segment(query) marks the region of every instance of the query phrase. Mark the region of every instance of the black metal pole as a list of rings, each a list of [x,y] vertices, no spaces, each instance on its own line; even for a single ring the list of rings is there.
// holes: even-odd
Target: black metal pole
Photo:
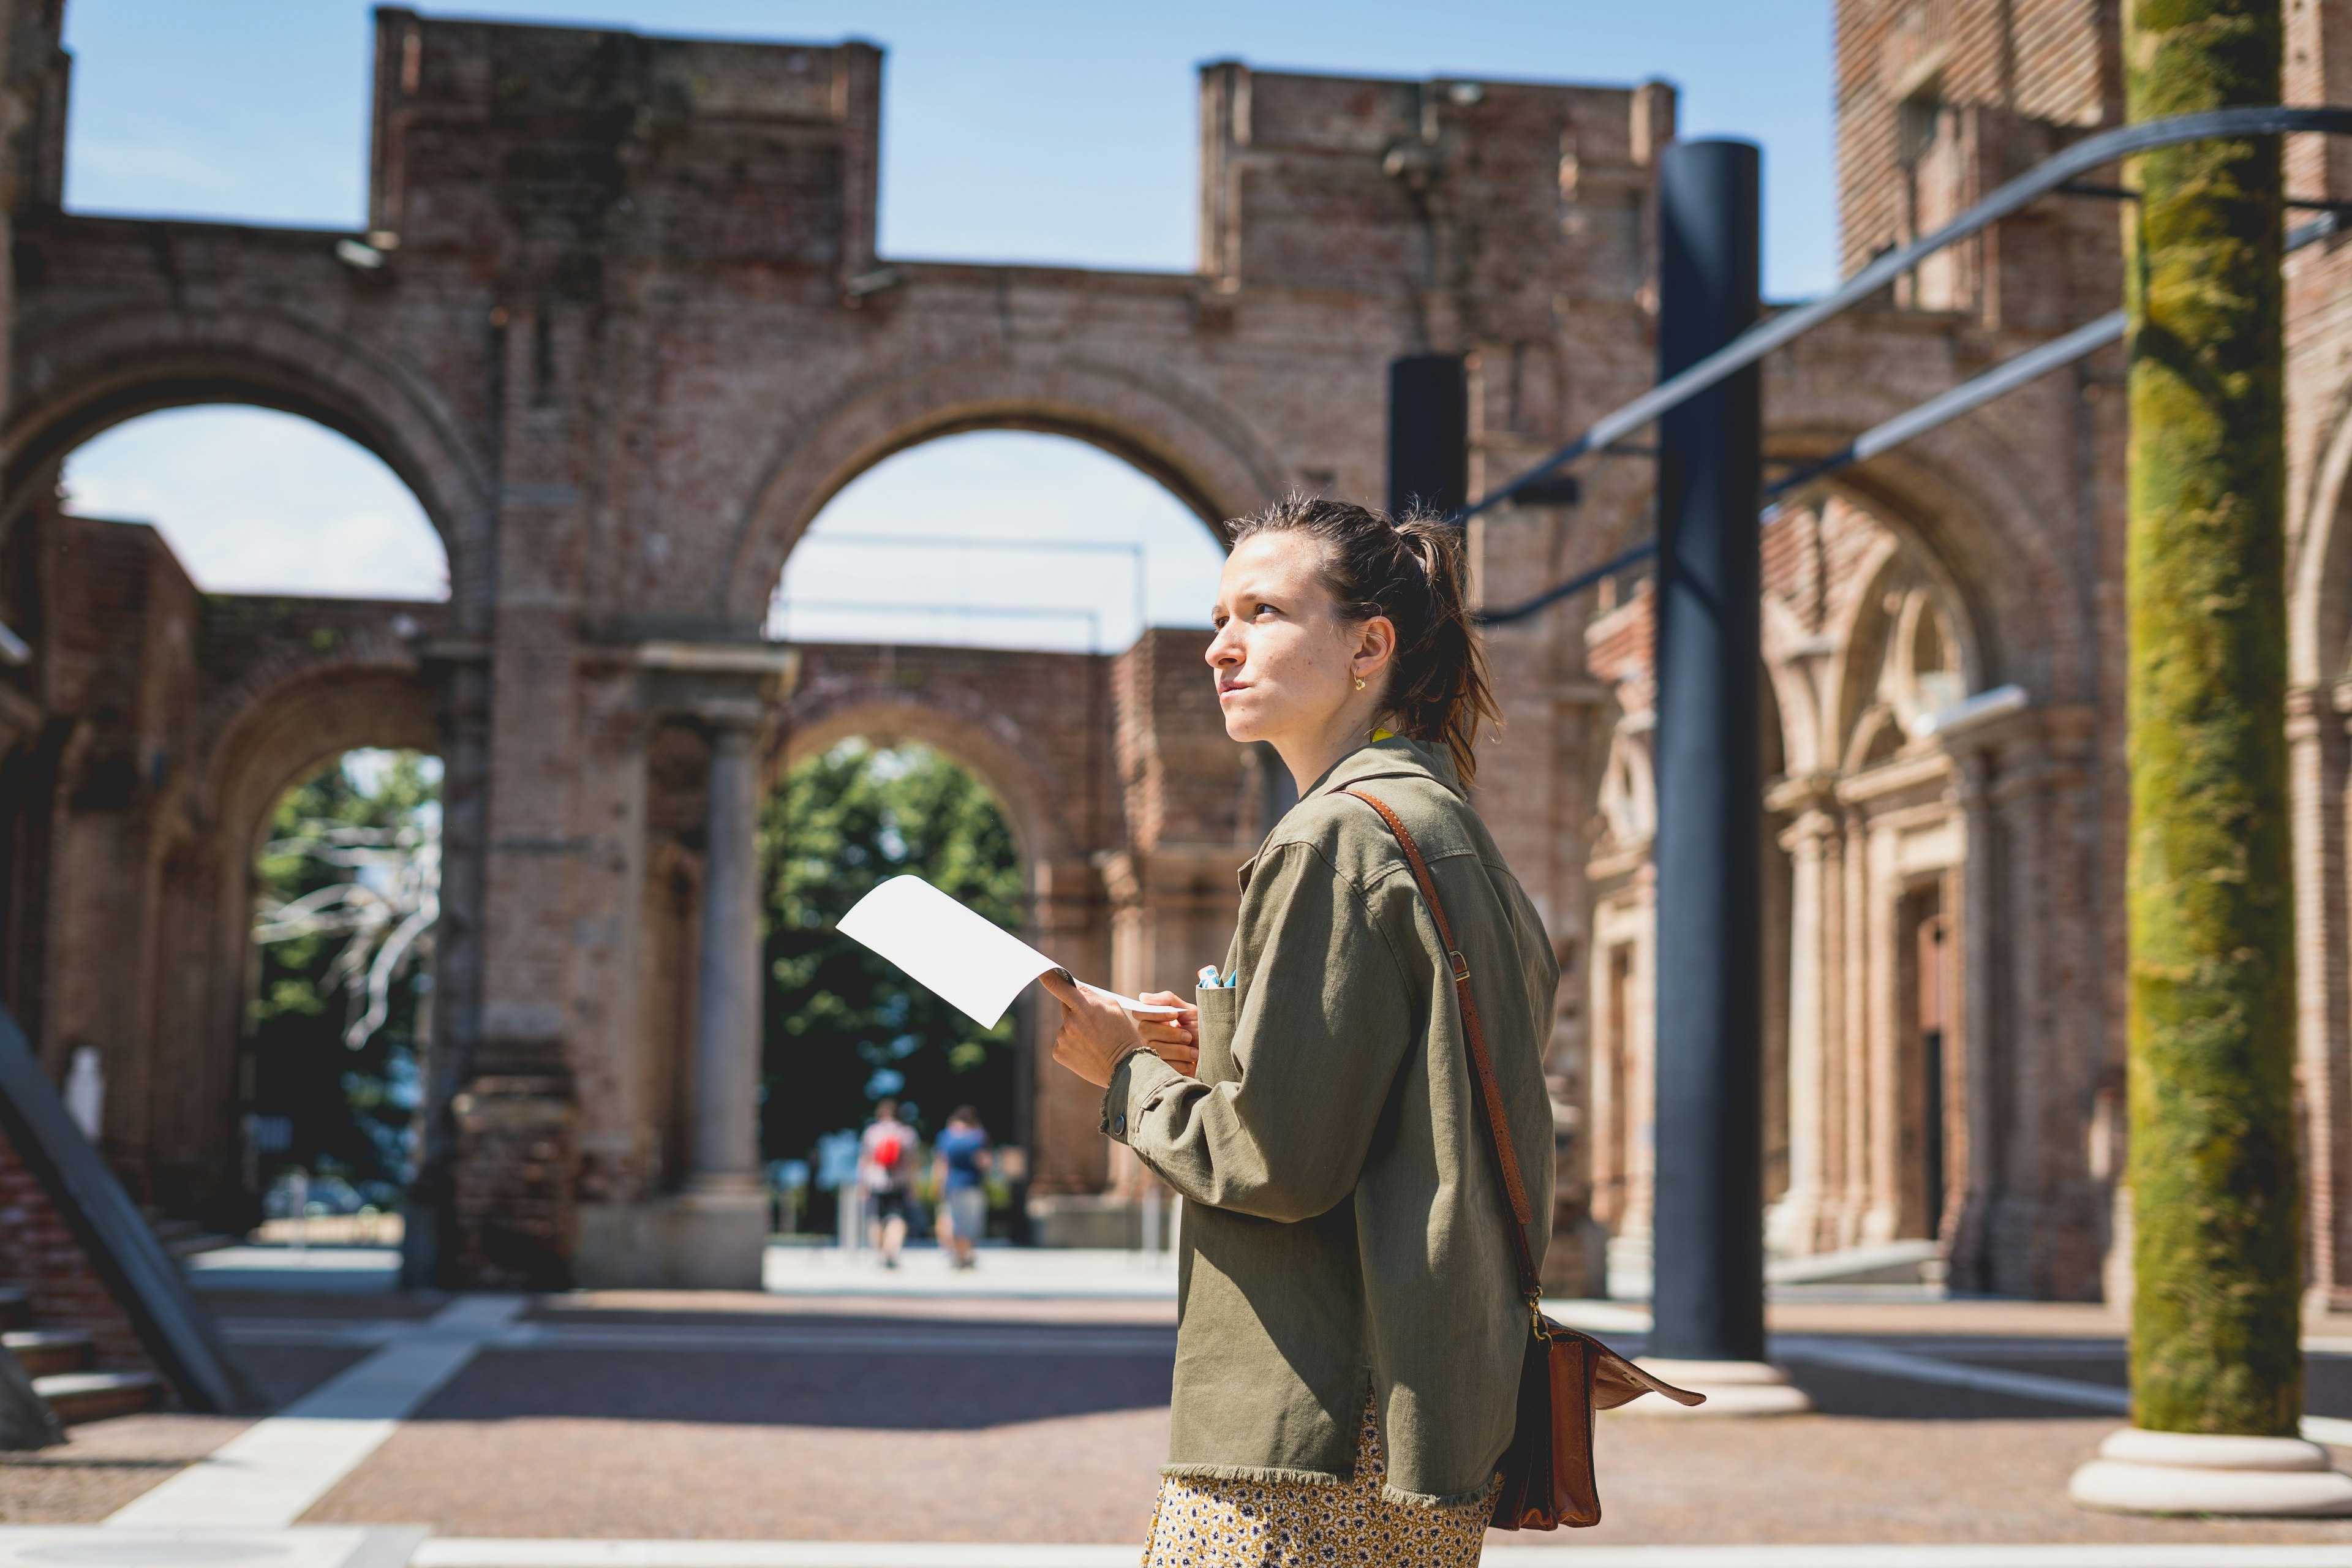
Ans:
[[[1764,1357],[1760,1149],[1760,782],[1759,762],[1760,382],[1753,365],[1668,412],[1659,422],[1660,543],[1657,599],[1656,1071],[1652,1356],[1679,1360],[1760,1361]],[[1706,357],[1755,323],[1759,307],[1759,150],[1749,142],[1726,140],[1673,143],[1663,152],[1659,178],[1659,337],[1661,382]]]

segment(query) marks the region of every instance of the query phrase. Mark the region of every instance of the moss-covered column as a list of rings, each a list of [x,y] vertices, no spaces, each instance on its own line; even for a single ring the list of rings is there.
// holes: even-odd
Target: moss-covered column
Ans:
[[[2126,550],[2129,839],[2127,900],[2130,1173],[2134,1198],[2133,1422],[2073,1478],[2077,1501],[2135,1512],[2352,1514],[2352,1479],[2332,1471],[2327,1450],[2297,1436],[2302,1414],[2300,1196],[2293,1115],[2295,978],[2286,734],[2281,155],[2277,138],[2191,142],[2143,155],[2130,174],[2141,195],[2126,229],[2130,435]],[[2127,0],[2124,42],[2128,111],[2136,121],[2279,100],[2280,0]]]
[[[2137,1210],[2131,1365],[2135,1426],[2176,1433],[2292,1436],[2301,1416],[2299,1197],[2291,1104],[2295,1013],[2286,763],[2280,147],[2275,137],[2191,142],[2144,155],[2137,172],[2141,198],[2126,229],[2130,423],[2126,584],[2128,613],[2130,1170]],[[2281,21],[2278,0],[2130,0],[2126,37],[2128,110],[2133,120],[2279,100]]]

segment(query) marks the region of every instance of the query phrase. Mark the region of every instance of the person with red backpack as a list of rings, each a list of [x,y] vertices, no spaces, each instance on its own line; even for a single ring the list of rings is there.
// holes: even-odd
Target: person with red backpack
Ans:
[[[860,1142],[859,1177],[866,1195],[871,1243],[880,1251],[884,1267],[896,1269],[908,1226],[911,1199],[910,1180],[917,1156],[918,1138],[914,1129],[898,1120],[897,1100],[886,1098],[877,1104],[875,1121],[866,1128]]]

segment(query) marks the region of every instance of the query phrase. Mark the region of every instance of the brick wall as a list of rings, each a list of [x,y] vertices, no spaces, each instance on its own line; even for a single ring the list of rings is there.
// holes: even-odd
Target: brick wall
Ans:
[[[35,1324],[44,1328],[76,1328],[92,1334],[100,1365],[114,1370],[153,1370],[155,1366],[129,1320],[32,1172],[5,1138],[0,1136],[0,1283],[26,1289]]]

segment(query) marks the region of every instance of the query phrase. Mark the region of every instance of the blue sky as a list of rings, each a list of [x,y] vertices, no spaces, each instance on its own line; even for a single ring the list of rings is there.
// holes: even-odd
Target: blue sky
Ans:
[[[1780,300],[1817,293],[1834,280],[1830,0],[1503,0],[1456,7],[1381,0],[1196,0],[1182,5],[1087,5],[1065,0],[499,0],[479,7],[419,7],[430,12],[769,40],[864,37],[886,47],[880,247],[887,257],[1045,261],[1110,268],[1188,270],[1194,257],[1196,66],[1209,58],[1340,73],[1630,82],[1659,77],[1680,86],[1684,134],[1746,134],[1766,147],[1767,291]],[[359,0],[68,0],[66,41],[76,56],[66,188],[69,209],[344,227],[359,225],[363,206],[372,10]],[[251,416],[158,416],[157,435],[129,426],[78,453],[68,472],[79,509],[144,517],[162,525],[206,586],[354,591],[338,582],[430,584],[437,563],[387,563],[381,502],[362,457],[322,431],[310,443]],[[973,441],[902,455],[869,528],[933,527],[982,469],[1019,490],[1049,481],[1076,508],[1093,483],[1105,514],[1143,520],[1142,502],[1088,452],[1029,437],[1020,464],[979,458]],[[1085,589],[1112,626],[1134,595],[1105,580]],[[1153,490],[1149,534],[1181,512]],[[257,496],[244,478],[268,462],[279,477]],[[198,533],[241,542],[215,564]],[[351,539],[373,552],[359,569]]]

